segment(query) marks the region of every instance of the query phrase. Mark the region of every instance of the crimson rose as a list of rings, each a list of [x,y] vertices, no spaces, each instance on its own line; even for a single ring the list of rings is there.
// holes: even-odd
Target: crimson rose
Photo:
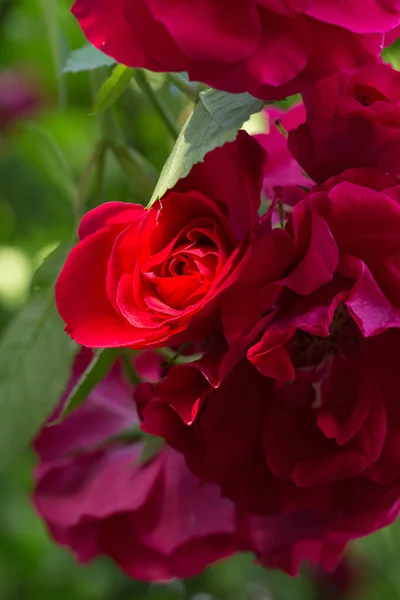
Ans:
[[[396,174],[400,172],[400,73],[384,63],[367,67],[352,75],[339,75],[324,79],[303,93],[303,97],[307,113],[306,123],[289,133],[289,148],[291,152],[307,173],[319,183],[350,168],[361,167],[380,167],[384,170]]]
[[[36,473],[36,485],[33,498],[37,510],[46,523],[50,533],[57,542],[72,549],[79,562],[87,562],[100,555],[110,556],[130,576],[140,580],[163,580],[175,577],[189,577],[198,573],[211,563],[241,550],[255,552],[264,564],[294,570],[302,558],[307,557],[317,562],[325,555],[325,562],[337,554],[337,547],[328,540],[319,541],[321,530],[302,513],[269,517],[257,517],[240,510],[230,500],[222,498],[218,486],[201,483],[187,469],[183,456],[167,446],[156,456],[144,462],[140,459],[142,447],[135,430],[138,421],[130,387],[122,378],[119,365],[115,364],[110,372],[91,393],[82,406],[58,424],[43,428],[34,444],[40,460]],[[158,380],[160,358],[147,352],[136,359],[136,367],[142,376],[151,381]],[[90,360],[90,351],[84,350],[77,358],[69,386],[70,390]],[[59,414],[65,396],[54,414]]]
[[[166,345],[172,339],[181,343],[213,329],[218,318],[214,309],[221,291],[236,278],[250,250],[251,230],[257,224],[265,154],[258,142],[241,131],[236,141],[215,150],[207,155],[204,162],[195,166],[187,178],[182,180],[148,211],[139,205],[114,202],[104,204],[85,215],[79,229],[80,242],[71,252],[56,284],[57,307],[66,324],[66,331],[80,344],[90,347],[105,347],[126,346],[141,348]]]
[[[216,88],[232,92],[247,91],[260,98],[277,99],[297,92],[322,77],[338,72],[350,72],[374,60],[381,50],[382,44],[389,43],[393,36],[388,34],[400,23],[400,4],[398,0],[370,0],[367,8],[364,0],[351,0],[343,3],[336,0],[237,0],[232,5],[232,0],[181,0],[170,2],[163,0],[77,0],[72,9],[89,41],[101,50],[121,63],[134,67],[143,67],[155,71],[187,71],[191,79],[202,81]]]
[[[128,575],[140,580],[163,580],[175,577],[188,577],[198,573],[210,563],[235,552],[238,538],[235,507],[230,501],[221,499],[217,486],[200,484],[186,468],[182,457],[172,449],[166,448],[155,458],[143,464],[140,459],[142,448],[140,443],[130,442],[126,434],[136,426],[138,421],[130,387],[123,379],[117,363],[107,376],[94,390],[82,406],[60,423],[51,427],[44,427],[34,443],[40,460],[36,475],[37,481],[33,499],[38,512],[46,522],[50,533],[57,542],[72,549],[80,562],[86,562],[102,554],[112,557]],[[137,364],[140,374],[153,380],[159,376],[159,357],[147,353],[139,357]],[[76,361],[70,387],[90,360],[90,351],[85,351],[79,355]]]
[[[136,390],[145,430],[161,435],[186,455],[189,467],[202,479],[219,483],[224,493],[235,500],[241,507],[264,515],[305,513],[310,527],[320,528],[321,540],[327,540],[338,550],[329,552],[331,567],[347,540],[364,535],[395,520],[400,504],[400,425],[398,361],[400,330],[400,181],[375,169],[352,170],[316,189],[297,204],[285,229],[266,230],[261,254],[252,258],[259,267],[256,275],[247,269],[227,293],[231,301],[223,304],[224,311],[233,306],[224,317],[225,339],[216,337],[201,360],[176,367],[157,386],[143,385]],[[235,298],[244,298],[242,305]],[[243,316],[241,306],[247,307]]]

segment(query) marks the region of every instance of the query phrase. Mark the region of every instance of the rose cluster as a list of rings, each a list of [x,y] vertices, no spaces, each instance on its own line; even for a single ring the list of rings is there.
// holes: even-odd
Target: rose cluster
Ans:
[[[84,216],[79,229],[79,241],[67,259],[56,286],[56,303],[71,338],[87,348],[123,348],[130,352],[141,381],[133,391],[125,380],[118,361],[81,408],[57,425],[43,430],[34,444],[40,457],[34,501],[55,540],[72,548],[82,562],[102,553],[113,557],[127,573],[142,580],[192,576],[214,561],[240,551],[252,551],[260,563],[295,574],[304,559],[329,570],[336,567],[348,542],[390,524],[400,510],[400,381],[397,375],[400,334],[400,75],[378,55],[393,37],[400,20],[399,1],[243,0],[234,4],[224,0],[129,0],[77,0],[73,10],[89,40],[124,64],[165,71],[186,70],[190,76],[227,91],[246,91],[271,100],[300,90],[304,102],[287,111],[267,109],[268,133],[252,137],[242,130],[234,141],[212,151],[149,209],[122,202],[104,203]],[[145,460],[141,456],[147,433],[166,441],[162,451]],[[86,349],[77,358],[70,387],[92,355]],[[163,364],[157,351],[172,357]]]

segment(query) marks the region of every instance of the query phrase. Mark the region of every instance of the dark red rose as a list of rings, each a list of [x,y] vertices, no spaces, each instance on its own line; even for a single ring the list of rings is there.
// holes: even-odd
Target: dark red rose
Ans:
[[[214,309],[222,290],[237,277],[243,262],[249,253],[252,229],[257,225],[265,155],[259,143],[244,132],[240,132],[236,141],[215,150],[207,155],[204,162],[195,166],[188,177],[182,180],[148,211],[139,205],[114,202],[104,204],[85,215],[79,229],[80,242],[71,252],[56,284],[57,307],[66,324],[66,331],[80,344],[90,347],[129,346],[135,348],[155,347],[195,339],[198,334],[196,328],[204,335],[215,327],[216,313]]]
[[[347,541],[367,534],[394,521],[400,506],[400,425],[398,359],[400,341],[400,180],[375,169],[348,171],[310,193],[296,205],[285,229],[266,230],[258,257],[255,249],[252,259],[259,269],[246,269],[227,293],[223,308],[225,338],[217,338],[201,360],[176,367],[157,386],[143,385],[136,391],[145,430],[165,437],[174,447],[185,454],[188,465],[199,478],[219,484],[225,494],[242,508],[264,515],[306,515],[309,528],[320,542],[329,540],[330,552],[318,556],[322,565],[333,567]]]
[[[254,552],[264,564],[281,567],[291,571],[296,570],[300,561],[306,557],[319,562],[319,557],[337,555],[337,546],[328,539],[321,540],[321,525],[309,522],[307,515],[301,514],[256,517],[238,509],[230,500],[221,497],[219,486],[199,482],[186,467],[183,455],[166,446],[159,454],[146,462],[141,461],[142,443],[135,438],[138,421],[130,387],[121,376],[120,368],[117,363],[105,378],[91,393],[83,405],[60,423],[42,429],[34,444],[39,457],[33,501],[38,512],[45,522],[51,535],[59,544],[69,547],[80,562],[87,562],[100,555],[110,556],[132,578],[151,581],[193,576],[215,561],[242,550]],[[151,381],[158,379],[160,358],[147,352],[136,359],[136,366],[142,376]],[[78,356],[68,389],[72,388],[78,376],[91,360],[91,353],[87,349]],[[65,399],[65,394],[53,416],[58,414]]]
[[[351,72],[375,59],[380,53],[383,45],[391,41],[400,22],[400,5],[398,0],[368,0],[352,0],[345,3],[329,0],[241,0],[235,3],[233,11],[231,0],[180,0],[173,2],[162,0],[76,0],[72,10],[89,41],[98,48],[118,61],[132,67],[143,67],[155,71],[187,71],[191,79],[205,82],[213,87],[231,92],[249,92],[261,98],[278,99],[297,92],[322,77],[338,72]]]
[[[319,183],[350,168],[365,167],[380,167],[385,171],[396,174],[400,172],[400,74],[389,65],[381,63],[361,70],[353,75],[340,75],[325,79],[304,92],[303,97],[307,113],[306,123],[301,125],[289,134],[289,148],[292,154],[310,176]]]
[[[116,436],[127,433],[139,424],[130,387],[122,378],[119,367],[115,365],[109,374],[93,391],[83,405],[59,424],[44,428],[34,443],[40,460],[36,475],[37,481],[33,499],[37,510],[46,523],[51,534],[57,542],[72,549],[81,563],[103,554],[112,557],[128,575],[141,580],[163,580],[175,577],[189,577],[204,569],[208,564],[235,552],[238,541],[236,509],[230,501],[222,499],[217,486],[203,485],[187,470],[182,455],[167,447],[150,462],[143,464],[139,461],[142,445]],[[153,379],[161,358],[146,353],[137,359],[140,373]],[[69,388],[90,360],[90,352],[79,354]]]

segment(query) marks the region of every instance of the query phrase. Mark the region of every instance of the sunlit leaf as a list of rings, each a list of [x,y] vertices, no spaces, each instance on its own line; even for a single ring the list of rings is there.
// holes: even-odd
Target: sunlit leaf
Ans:
[[[188,175],[193,165],[202,161],[208,152],[230,141],[234,140],[240,127],[247,121],[252,114],[260,111],[264,104],[259,100],[246,93],[242,94],[230,94],[210,89],[200,93],[199,102],[185,124],[177,140],[173,150],[163,169],[149,204],[149,207],[169,189],[173,187],[179,179]]]
[[[81,48],[73,51],[72,51],[69,56],[63,69],[63,73],[76,73],[84,71],[90,71],[98,68],[111,66],[117,63],[116,61],[95,48],[94,46],[86,45]]]
[[[104,83],[99,91],[93,111],[94,114],[102,112],[112,105],[123,93],[126,89],[135,73],[135,70],[122,65],[117,65],[114,69],[111,75]]]

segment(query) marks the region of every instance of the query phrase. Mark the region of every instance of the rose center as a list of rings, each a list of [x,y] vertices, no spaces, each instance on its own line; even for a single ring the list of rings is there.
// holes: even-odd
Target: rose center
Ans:
[[[169,264],[169,272],[171,276],[178,276],[191,275],[198,270],[197,269],[192,257],[183,255],[173,258]]]
[[[329,335],[324,337],[314,335],[299,329],[290,341],[290,353],[294,366],[299,368],[303,367],[316,366],[322,363],[327,356],[348,351],[357,344],[360,333],[353,319],[352,319],[344,305],[340,305],[336,310],[329,329]]]

